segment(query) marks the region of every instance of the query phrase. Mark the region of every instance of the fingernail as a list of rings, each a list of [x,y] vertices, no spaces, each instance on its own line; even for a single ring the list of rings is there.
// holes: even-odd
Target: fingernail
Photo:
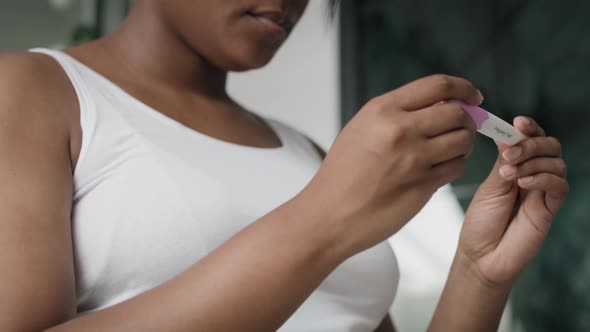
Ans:
[[[507,178],[511,176],[516,173],[516,168],[513,166],[509,165],[505,165],[500,168],[500,173],[502,176]]]
[[[479,89],[476,89],[479,97],[480,97],[480,103],[484,101],[484,97],[482,93]]]
[[[532,122],[530,118],[525,116],[521,116],[521,121],[523,121],[525,125],[530,126],[532,125]]]
[[[533,182],[534,180],[534,176],[526,176],[528,177],[519,178],[518,180],[519,184],[529,184]]]
[[[522,155],[522,148],[520,147],[512,147],[514,148],[510,148],[504,151],[502,154],[503,159],[510,162],[515,160]]]

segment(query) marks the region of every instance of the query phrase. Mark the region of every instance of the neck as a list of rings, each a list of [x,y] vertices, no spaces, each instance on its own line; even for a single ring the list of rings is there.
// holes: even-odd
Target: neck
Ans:
[[[227,99],[226,86],[227,72],[216,67],[209,63],[183,40],[159,15],[155,14],[155,9],[145,1],[137,4],[124,23],[115,32],[104,38],[103,43],[110,44],[108,48],[117,59],[125,64],[136,76],[158,81],[175,89],[189,91],[207,98],[218,99]],[[153,11],[148,13],[144,11]]]

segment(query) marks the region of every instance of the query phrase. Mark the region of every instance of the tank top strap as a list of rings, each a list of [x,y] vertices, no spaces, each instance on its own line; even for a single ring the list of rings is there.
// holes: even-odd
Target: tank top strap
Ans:
[[[81,166],[85,158],[89,143],[94,131],[96,119],[96,107],[91,94],[83,78],[83,74],[82,69],[76,61],[68,55],[60,51],[43,48],[34,48],[29,50],[31,52],[47,55],[56,61],[64,71],[76,93],[78,100],[80,116],[80,124],[82,132],[82,143],[80,152],[74,175],[75,178],[77,171]]]

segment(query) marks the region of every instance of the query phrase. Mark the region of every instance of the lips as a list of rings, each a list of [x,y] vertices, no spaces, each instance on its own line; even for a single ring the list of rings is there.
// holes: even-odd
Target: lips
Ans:
[[[268,28],[279,31],[279,30],[286,35],[290,33],[290,32],[294,26],[296,20],[288,16],[284,12],[277,10],[254,10],[247,13],[247,14],[261,23],[266,25]]]

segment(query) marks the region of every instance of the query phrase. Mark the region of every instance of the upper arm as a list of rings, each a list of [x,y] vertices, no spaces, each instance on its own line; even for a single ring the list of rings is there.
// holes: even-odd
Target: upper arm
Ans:
[[[76,100],[71,87],[58,66],[42,56],[23,53],[13,54],[0,54],[0,264],[0,331],[19,331],[40,330],[64,321],[75,314],[75,289],[70,219],[73,184],[69,147],[69,125],[63,109],[71,106],[71,102]]]

